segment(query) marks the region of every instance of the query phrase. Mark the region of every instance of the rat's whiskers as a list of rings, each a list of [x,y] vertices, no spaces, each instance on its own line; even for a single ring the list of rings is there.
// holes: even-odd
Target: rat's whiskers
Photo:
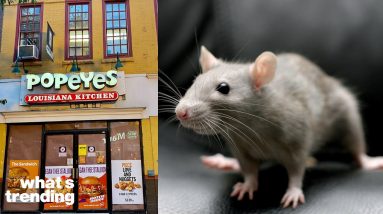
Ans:
[[[282,127],[273,122],[262,117],[258,115],[253,114],[246,112],[234,109],[230,109],[224,108],[226,109],[214,109],[218,111],[220,110],[225,111],[229,111],[243,114],[254,117],[258,119],[260,119],[276,127],[280,128]]]
[[[201,122],[203,122],[208,126],[209,126],[211,130],[213,133],[214,138],[217,140],[223,152],[224,148],[222,142],[221,142],[218,134],[215,129],[213,124],[214,122],[208,117],[207,117]]]
[[[160,77],[159,78],[160,82],[166,86],[167,86],[167,90],[168,89],[172,92],[173,92],[175,96],[179,99],[183,98],[181,93],[178,89],[174,82],[160,69],[159,70],[161,75],[163,75],[170,83],[170,84]]]
[[[230,120],[235,122],[245,127],[246,128],[256,136],[261,143],[265,143],[264,142],[258,133],[256,132],[250,127],[239,120],[227,114],[220,112],[216,112],[214,113],[218,115],[218,116],[223,117]],[[229,124],[228,122],[227,124]]]
[[[220,132],[222,137],[224,138],[226,142],[230,144],[232,148],[233,149],[236,151],[233,151],[239,153],[240,151],[236,144],[228,132],[222,128],[218,125],[215,126],[223,132]]]
[[[256,142],[252,139],[239,128],[238,128],[230,123],[223,120],[219,118],[216,119],[224,126],[239,137],[246,143],[251,147],[252,147],[258,151],[263,153],[262,149],[258,146],[257,142]],[[256,136],[260,141],[262,143],[263,143],[262,139],[259,135],[259,134],[250,129]],[[220,115],[218,116],[225,117],[232,120],[236,118],[233,118],[228,115]],[[243,125],[248,128],[248,126],[247,126],[239,121],[233,121],[239,123],[240,122],[240,125]]]
[[[166,99],[164,100],[174,104],[178,104],[179,102],[179,100],[167,94],[162,92],[158,92],[159,95],[158,96],[159,98]]]

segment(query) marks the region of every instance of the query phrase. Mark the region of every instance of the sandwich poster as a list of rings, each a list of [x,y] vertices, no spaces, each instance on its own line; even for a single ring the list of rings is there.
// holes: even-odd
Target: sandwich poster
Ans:
[[[12,193],[34,193],[38,192],[38,190],[33,188],[34,189],[22,189],[21,184],[20,180],[22,179],[26,180],[27,179],[31,179],[29,180],[35,179],[36,176],[39,176],[39,160],[10,160],[10,167],[8,173],[6,184],[7,186],[7,190],[8,190]]]
[[[144,204],[143,195],[142,173],[141,166],[141,160],[112,160],[112,198],[113,204]]]
[[[53,190],[55,194],[56,193],[63,193],[61,194],[73,193],[73,189],[71,188],[67,188],[65,185],[65,180],[70,179],[72,179],[72,166],[46,166],[45,169],[45,180],[50,179],[55,179],[60,178],[61,188],[56,187],[52,189],[48,188],[45,188],[45,191],[49,191]],[[72,205],[68,205],[64,202],[57,203],[55,202],[48,202],[44,203],[44,210],[70,210],[74,207]]]
[[[79,165],[79,184],[78,188],[79,198],[79,209],[83,210],[102,209],[107,209],[107,185],[106,168],[106,164],[99,164],[95,165]]]

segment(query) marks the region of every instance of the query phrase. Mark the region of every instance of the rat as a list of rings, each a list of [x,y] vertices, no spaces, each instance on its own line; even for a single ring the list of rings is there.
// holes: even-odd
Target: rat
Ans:
[[[229,147],[234,158],[226,157],[220,154],[202,157],[202,162],[210,168],[239,171],[244,176],[244,181],[234,184],[231,196],[241,200],[248,194],[250,201],[258,187],[258,172],[261,162],[268,160],[273,160],[285,167],[288,175],[288,187],[281,201],[283,207],[296,207],[305,201],[302,185],[305,169],[305,162],[310,154],[335,137],[351,154],[359,167],[370,170],[383,169],[383,157],[371,157],[366,154],[366,147],[362,122],[357,100],[353,93],[338,80],[328,75],[318,66],[301,55],[290,53],[277,54],[267,51],[262,53],[251,63],[238,63],[228,62],[217,58],[202,45],[199,60],[202,72],[195,79],[192,85],[180,99],[175,109],[176,116],[183,126],[203,135],[221,135]]]

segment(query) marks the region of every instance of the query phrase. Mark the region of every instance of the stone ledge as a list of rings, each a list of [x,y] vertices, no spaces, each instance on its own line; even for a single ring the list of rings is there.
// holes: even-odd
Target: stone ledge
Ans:
[[[102,64],[111,63],[116,63],[117,59],[115,58],[111,58],[107,59],[102,59],[101,62]],[[134,62],[134,58],[133,57],[121,58],[120,56],[120,61],[123,62]]]
[[[24,62],[24,66],[41,66],[43,65],[42,61],[24,61],[26,62],[19,61],[18,64],[19,67],[22,67],[23,65]],[[14,63],[10,66],[12,67],[15,67],[16,63]]]
[[[92,60],[77,60],[77,64],[79,65],[86,64],[94,64],[94,61]],[[64,60],[66,61],[62,61],[62,65],[68,65],[72,64],[73,61],[72,60],[68,61],[70,60]]]

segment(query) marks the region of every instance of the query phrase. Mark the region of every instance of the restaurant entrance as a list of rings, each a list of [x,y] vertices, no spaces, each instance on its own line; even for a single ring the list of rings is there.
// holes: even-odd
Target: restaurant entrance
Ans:
[[[45,137],[45,153],[43,162],[44,174],[45,180],[50,179],[60,178],[62,183],[62,188],[57,188],[53,189],[55,193],[74,193],[74,199],[75,203],[72,205],[68,205],[64,202],[60,203],[45,203],[41,205],[44,212],[55,211],[100,211],[104,212],[109,210],[110,194],[110,160],[109,153],[107,153],[110,149],[106,130],[98,130],[62,131],[46,132]],[[74,182],[74,188],[65,188],[66,179],[72,179]],[[46,188],[45,191],[51,190]]]
[[[142,160],[141,127],[139,120],[129,120],[127,121],[85,121],[46,123],[12,124],[8,126],[6,153],[4,168],[4,176],[2,192],[19,194],[15,201],[10,201],[2,194],[2,212],[88,212],[106,212],[145,211],[145,183],[143,179]],[[44,194],[51,197],[57,193],[71,197],[62,202],[52,201],[31,201],[26,203],[22,201],[21,195],[40,195]],[[60,185],[40,187],[29,187],[25,188],[21,186],[21,179],[33,179],[37,177],[46,181],[60,179]],[[71,182],[74,186],[66,186]]]

